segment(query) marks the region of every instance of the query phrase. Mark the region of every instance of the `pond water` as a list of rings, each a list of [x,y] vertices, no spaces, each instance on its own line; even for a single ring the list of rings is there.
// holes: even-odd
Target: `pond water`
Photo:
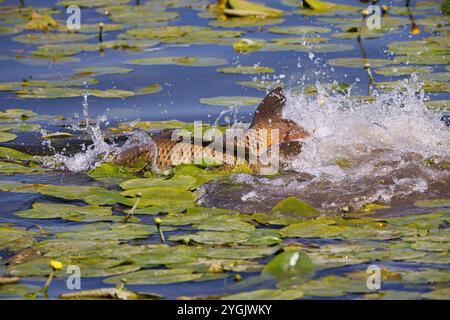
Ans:
[[[407,8],[404,1],[381,1],[389,9],[381,19],[381,29],[369,30],[361,12],[371,1],[336,0],[334,5],[310,0],[316,9],[304,9],[299,0],[258,0],[273,9],[256,9],[278,17],[235,17],[210,1],[197,0],[125,1],[25,1],[0,0],[0,277],[20,276],[20,283],[0,285],[0,298],[29,298],[42,287],[51,270],[49,263],[52,258],[64,264],[47,291],[48,298],[57,299],[62,294],[80,291],[67,288],[65,266],[74,265],[81,267],[81,290],[112,288],[121,283],[140,294],[153,293],[171,299],[186,297],[274,298],[422,299],[450,297],[449,217],[450,211],[450,129],[441,119],[449,110],[449,17],[441,13],[441,1],[412,1]],[[105,161],[105,154],[115,154],[130,137],[139,138],[139,129],[154,133],[166,128],[186,128],[194,121],[227,126],[236,122],[250,123],[259,100],[276,86],[283,86],[287,97],[284,117],[296,122],[311,134],[303,141],[302,152],[286,161],[284,172],[274,176],[193,166],[178,166],[167,176],[114,166]],[[81,8],[81,31],[66,30],[66,6],[77,3]],[[381,289],[373,290],[366,286],[368,265],[381,267]],[[161,217],[166,244],[160,244],[161,238],[154,222]],[[126,224],[122,220],[134,204],[138,206]],[[99,23],[105,23],[101,44],[98,39]],[[204,98],[232,97],[216,102]],[[249,5],[236,0],[235,6]]]

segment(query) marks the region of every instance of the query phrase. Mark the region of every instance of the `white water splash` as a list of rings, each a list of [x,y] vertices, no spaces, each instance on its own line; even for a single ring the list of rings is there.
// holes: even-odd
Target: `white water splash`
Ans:
[[[342,95],[330,95],[320,88],[317,97],[309,97],[301,95],[288,95],[287,105],[284,111],[284,117],[295,121],[310,133],[311,137],[305,139],[302,153],[291,163],[291,169],[312,174],[316,176],[325,176],[338,181],[347,177],[350,173],[342,169],[336,163],[337,159],[360,160],[351,174],[358,177],[376,173],[385,174],[387,169],[375,160],[380,160],[390,162],[403,161],[406,154],[414,153],[423,158],[435,156],[444,158],[450,156],[450,131],[441,120],[436,111],[430,111],[425,107],[423,94],[416,95],[417,85],[414,79],[405,83],[403,87],[389,93],[375,94],[373,102],[365,103],[358,102]]]
[[[77,124],[72,127],[73,131],[85,132],[92,141],[91,145],[84,146],[82,151],[70,156],[55,152],[55,155],[49,157],[45,160],[44,165],[51,168],[68,170],[74,172],[80,172],[89,170],[109,161],[122,152],[130,148],[141,145],[152,145],[154,153],[152,168],[155,172],[159,171],[156,162],[158,151],[156,144],[148,134],[143,131],[134,131],[122,146],[105,142],[105,137],[101,128],[102,124],[108,125],[106,115],[103,115],[96,119],[95,123],[91,125],[89,114],[89,110],[88,99],[89,93],[85,93],[83,103],[83,113],[84,121]],[[51,149],[51,142],[46,142]]]

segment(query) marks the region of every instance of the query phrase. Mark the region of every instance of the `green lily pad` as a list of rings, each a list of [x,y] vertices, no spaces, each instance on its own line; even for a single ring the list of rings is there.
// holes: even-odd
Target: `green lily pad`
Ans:
[[[233,231],[224,232],[220,231],[204,231],[192,234],[187,234],[172,236],[168,239],[172,241],[177,241],[185,243],[195,242],[196,243],[208,244],[212,245],[229,244],[235,244],[244,242],[248,237],[248,233],[245,232]]]
[[[218,96],[220,97],[206,98],[201,98],[200,101],[201,104],[216,106],[225,106],[232,107],[247,106],[259,104],[262,100],[259,98],[254,97],[236,96]]]
[[[173,20],[179,17],[179,15],[177,12],[173,12],[163,11],[163,7],[159,7],[150,2],[150,3],[143,4],[138,6],[121,6],[115,5],[109,6],[102,8],[96,10],[101,13],[108,12],[108,15],[111,20],[118,23],[135,25],[146,24],[151,24]]]
[[[106,66],[108,67],[100,66],[89,66],[91,67],[86,67],[75,69],[76,75],[86,76],[103,75],[120,74],[124,74],[129,73],[133,71],[134,70],[130,68],[118,67],[114,67]]]
[[[120,184],[121,188],[125,190],[132,189],[140,189],[150,187],[166,187],[181,188],[185,190],[189,190],[194,186],[197,181],[194,177],[188,176],[179,175],[179,176],[170,179],[156,178],[138,178],[124,181]]]
[[[276,289],[262,289],[249,292],[244,292],[230,295],[220,298],[223,300],[295,300],[303,297],[303,292],[299,290],[295,289],[282,290]]]
[[[426,101],[425,104],[427,108],[436,109],[445,109],[450,110],[450,100],[435,100],[431,101]]]
[[[396,63],[395,61],[384,59],[373,59],[351,58],[335,58],[337,59],[332,59],[328,60],[328,63],[333,66],[347,67],[352,68],[364,68],[365,65],[368,64],[372,67],[380,67]]]
[[[132,60],[127,62],[127,64],[138,65],[173,65],[184,66],[203,67],[216,66],[223,65],[227,63],[227,61],[223,59],[206,57],[183,57],[154,57],[138,59]]]
[[[150,269],[148,270],[143,270],[132,273],[127,274],[114,277],[104,280],[105,283],[116,284],[125,283],[128,285],[142,285],[167,284],[172,283],[187,282],[200,279],[202,278],[202,274],[197,274],[193,273],[193,270],[187,269]]]
[[[156,227],[139,224],[131,224],[133,223],[121,224],[95,223],[92,224],[82,225],[73,231],[57,233],[56,238],[79,240],[87,239],[94,240],[121,240],[144,239],[156,232]]]
[[[269,73],[273,73],[274,69],[273,68],[258,66],[260,65],[257,65],[253,66],[246,66],[230,67],[220,68],[216,70],[219,72],[233,74],[256,74]]]
[[[264,245],[269,246],[278,244],[282,242],[282,240],[279,236],[277,230],[273,229],[267,229],[263,228],[265,229],[256,229],[252,232],[250,233],[248,239],[242,244],[247,245],[262,246]]]
[[[367,293],[371,291],[367,287],[365,280],[360,280],[352,279],[331,275],[320,278],[316,280],[312,280],[303,284],[296,286],[297,289],[303,291],[305,296],[314,297],[337,297],[345,295],[348,293]]]
[[[10,284],[8,285],[4,285],[0,286],[0,298],[3,299],[26,299],[28,294],[39,291],[41,288],[37,286],[25,284]]]
[[[93,2],[89,0],[66,0],[58,2],[58,6],[59,5],[67,7],[72,5],[76,5],[80,7],[85,7],[89,8],[100,7],[111,5],[124,5],[130,2],[132,0],[100,0]]]
[[[251,232],[255,230],[255,226],[247,222],[241,217],[236,215],[220,215],[218,216],[211,216],[206,220],[201,221],[193,225],[193,228],[204,230],[219,231],[230,231]]]
[[[294,281],[294,279],[306,279],[310,277],[315,273],[313,264],[311,260],[305,252],[290,250],[279,254],[270,261],[265,265],[262,272],[262,276],[268,275],[276,278],[280,281]]]
[[[275,18],[283,15],[283,11],[269,7],[268,7],[263,4],[248,1],[244,0],[228,0],[227,5],[224,11],[225,15],[234,16],[244,17],[249,16],[266,18]]]
[[[286,20],[279,18],[265,18],[263,19],[255,17],[248,16],[246,17],[230,17],[226,19],[218,19],[207,23],[211,26],[218,27],[230,28],[249,27],[260,27],[270,25],[275,25],[283,23]]]
[[[164,207],[165,206],[185,205],[188,207],[193,204],[195,199],[195,195],[191,192],[187,191],[183,188],[170,187],[166,186],[157,186],[153,187],[149,187],[130,189],[122,192],[121,195],[127,197],[136,197],[136,194],[140,193],[142,197],[140,201],[144,205],[149,206],[151,205]]]
[[[139,88],[134,92],[136,96],[137,95],[145,95],[159,92],[163,89],[161,85],[159,84],[152,84],[147,86]]]
[[[360,11],[360,8],[356,6],[343,5],[334,3],[332,2],[316,0],[308,0],[302,2],[302,5],[298,11],[298,13],[306,16],[315,15],[347,15],[352,12]]]
[[[32,237],[33,234],[31,232],[29,233],[23,228],[17,227],[11,224],[0,224],[0,251],[7,250],[13,252],[19,251],[29,247],[33,245],[35,241]]]
[[[415,204],[416,206],[421,207],[443,207],[450,206],[450,199],[437,199],[435,200],[425,200],[417,201]]]
[[[272,212],[277,213],[286,213],[297,214],[303,216],[316,216],[321,215],[319,211],[310,205],[294,197],[290,197],[281,201],[275,206],[271,210]]]
[[[436,54],[423,54],[421,55],[411,55],[397,56],[394,61],[394,63],[403,63],[412,64],[427,65],[444,64],[448,64],[450,61],[450,55]]]
[[[448,300],[450,296],[450,288],[440,288],[431,291],[421,295],[425,298],[427,299],[444,300]]]
[[[403,66],[389,66],[391,67],[376,68],[375,73],[386,76],[401,76],[410,75],[413,73],[429,73],[433,71],[433,67],[423,67]]]
[[[245,34],[243,31],[229,30],[217,30],[205,27],[183,25],[185,26],[170,26],[152,27],[128,30],[117,37],[121,39],[136,40],[156,40],[165,43],[194,44],[224,44],[231,45],[234,41],[233,39]]]
[[[11,141],[16,139],[17,137],[18,136],[12,133],[4,132],[0,132],[0,143]]]
[[[111,208],[96,206],[80,206],[64,204],[40,203],[34,203],[32,209],[19,211],[15,214],[23,218],[38,219],[49,219],[60,218],[71,221],[83,221],[87,222],[104,221],[116,221],[120,220],[120,217],[114,216],[112,214]]]
[[[309,26],[287,26],[285,27],[272,27],[268,29],[268,31],[277,34],[299,35],[304,34],[325,33],[327,33],[331,31],[331,29],[325,27]]]
[[[41,173],[49,170],[42,168],[34,166],[27,166],[14,163],[0,161],[0,173],[10,174],[21,173]]]
[[[245,87],[254,88],[260,90],[267,91],[265,90],[270,90],[274,89],[278,87],[282,87],[284,83],[262,80],[258,80],[256,81],[239,81],[235,83],[237,84]]]
[[[263,47],[265,43],[265,41],[260,39],[253,39],[243,38],[239,40],[238,40],[233,43],[233,47],[236,52],[242,53],[246,53],[250,52],[257,51]]]
[[[73,33],[27,33],[14,37],[13,40],[25,44],[40,44],[61,43],[76,42],[80,42],[93,39],[97,36],[93,35],[89,35]]]
[[[0,158],[5,158],[9,160],[30,160],[34,157],[32,156],[13,149],[5,147],[0,147]]]
[[[422,89],[426,92],[449,92],[450,90],[450,86],[449,82],[432,81],[426,80],[424,81],[423,82]],[[400,87],[403,83],[403,81],[387,81],[385,82],[378,82],[377,81],[376,86],[383,90],[387,91],[391,91],[396,89]]]
[[[26,89],[15,91],[21,98],[50,99],[67,98],[76,97],[80,97],[86,93],[86,89],[66,88],[36,88],[32,89]],[[114,89],[109,89],[105,90],[89,90],[89,94],[96,97],[105,98],[124,98],[134,96],[134,93],[130,91]]]
[[[91,170],[88,173],[89,176],[97,180],[107,183],[114,184],[135,177],[135,175],[127,168],[109,163],[104,163]]]

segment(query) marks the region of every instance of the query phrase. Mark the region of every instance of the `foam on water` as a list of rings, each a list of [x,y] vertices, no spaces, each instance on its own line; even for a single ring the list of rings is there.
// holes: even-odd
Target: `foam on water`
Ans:
[[[372,102],[362,102],[347,95],[329,93],[317,83],[318,91],[317,96],[308,96],[288,91],[284,117],[295,121],[310,133],[310,137],[303,140],[302,152],[286,163],[288,169],[296,172],[269,179],[245,174],[232,175],[231,182],[248,186],[238,198],[242,203],[241,211],[251,207],[260,209],[258,202],[263,198],[268,207],[289,195],[296,196],[324,209],[337,209],[347,206],[359,208],[368,203],[390,203],[394,201],[413,201],[426,194],[432,197],[449,197],[450,170],[441,167],[450,164],[450,128],[441,120],[442,111],[428,110],[423,103],[425,98],[414,76],[393,92],[385,93],[374,92]],[[226,195],[219,192],[219,197],[210,197],[213,203]],[[231,199],[225,198],[223,203]]]
[[[389,169],[396,169],[383,166],[381,162],[404,162],[405,155],[414,153],[422,159],[433,157],[445,158],[450,157],[450,130],[441,120],[436,111],[430,111],[424,106],[424,94],[415,94],[420,84],[413,78],[397,89],[388,93],[375,93],[373,102],[363,103],[342,95],[331,95],[319,87],[319,94],[315,97],[309,97],[301,95],[288,94],[287,105],[284,111],[284,117],[295,121],[311,134],[310,138],[305,139],[302,152],[291,164],[291,169],[339,181],[349,176],[349,170],[345,171],[336,164],[336,159],[346,159],[351,162],[356,162],[356,166],[349,165],[351,176],[356,178],[377,173],[385,174]]]

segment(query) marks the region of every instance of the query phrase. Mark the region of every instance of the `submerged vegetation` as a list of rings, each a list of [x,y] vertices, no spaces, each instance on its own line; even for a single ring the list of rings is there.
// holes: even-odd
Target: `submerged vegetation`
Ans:
[[[249,1],[243,0],[181,1],[75,0],[56,2],[53,8],[11,6],[10,1],[0,6],[0,41],[9,44],[1,51],[0,64],[44,68],[64,65],[66,72],[59,74],[24,72],[11,81],[2,77],[0,84],[0,191],[4,208],[0,213],[0,298],[123,299],[206,299],[288,299],[337,297],[359,299],[448,299],[450,295],[450,207],[448,150],[437,155],[426,152],[419,162],[428,182],[436,180],[436,192],[414,185],[414,191],[404,190],[408,175],[402,171],[393,179],[363,176],[356,189],[348,189],[351,200],[344,200],[342,186],[338,182],[318,181],[315,192],[299,197],[299,183],[311,179],[311,171],[297,181],[279,180],[295,174],[255,177],[244,164],[231,170],[207,164],[186,164],[153,172],[143,170],[145,162],[127,168],[108,161],[122,144],[140,138],[139,132],[155,133],[167,129],[181,129],[180,136],[194,133],[185,109],[176,120],[158,116],[140,121],[127,114],[110,123],[104,118],[94,119],[87,113],[105,100],[133,106],[141,95],[146,95],[146,105],[153,107],[152,97],[171,99],[172,84],[157,79],[168,70],[176,70],[177,77],[199,82],[208,73],[218,80],[210,86],[228,85],[229,91],[204,88],[193,97],[200,110],[223,110],[216,121],[202,127],[202,133],[211,128],[223,130],[237,119],[239,108],[258,105],[265,90],[282,86],[300,94],[301,103],[326,111],[325,105],[352,112],[341,100],[368,107],[372,101],[382,101],[382,107],[396,104],[387,92],[407,91],[413,96],[431,93],[419,106],[434,111],[435,118],[448,108],[449,72],[448,1],[424,1],[406,8],[400,0],[384,14],[381,29],[366,29],[361,6],[314,0]],[[387,169],[400,163],[415,164],[413,150],[398,160],[390,149],[390,156],[377,163],[373,158],[354,159],[336,152],[322,168],[325,173],[360,177],[352,170],[362,164]],[[95,279],[101,286],[92,290],[52,292],[52,282],[66,280],[68,266],[79,266],[83,283]],[[65,6],[77,5],[91,17],[79,30],[69,30],[65,23]],[[84,96],[84,118],[47,113],[46,107],[58,103],[61,111]],[[368,265],[380,265],[382,288],[374,291],[366,286]],[[281,65],[295,52],[296,65],[312,64],[300,81],[294,82],[294,71]],[[392,202],[363,193],[383,186],[392,193],[400,190]],[[247,189],[253,179],[260,179],[273,194],[258,198],[257,191]],[[161,285],[188,283],[197,290],[174,289],[171,295],[161,294]],[[384,55],[367,54],[363,45],[380,39]],[[223,206],[208,202],[207,194],[215,190],[231,202]],[[346,77],[355,71],[369,87],[361,92]],[[141,70],[146,71],[144,85],[129,84]],[[316,75],[337,73],[343,76],[316,81]],[[443,123],[427,118],[426,124],[448,130]],[[91,57],[104,57],[102,64],[90,65]],[[413,73],[416,87],[403,81]],[[391,36],[406,34],[400,41],[390,41]],[[388,131],[381,120],[372,126]],[[446,149],[441,140],[433,151]],[[91,109],[87,110],[87,97],[92,95]],[[249,210],[241,210],[237,203],[245,203]],[[331,198],[334,206],[320,205]],[[317,140],[328,134],[317,131]],[[26,101],[26,106],[8,107]],[[323,199],[323,187],[330,198]],[[264,205],[252,207],[252,200]],[[319,71],[326,63],[329,70]],[[328,120],[318,117],[319,124]]]

